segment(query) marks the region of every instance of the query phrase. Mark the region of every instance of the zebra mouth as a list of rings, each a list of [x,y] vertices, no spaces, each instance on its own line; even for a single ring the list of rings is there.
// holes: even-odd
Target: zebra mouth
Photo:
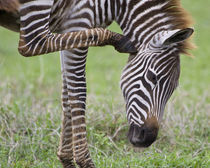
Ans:
[[[145,122],[145,124],[141,127],[135,124],[131,124],[128,134],[128,138],[132,144],[136,147],[149,147],[157,138],[159,128],[158,125]]]

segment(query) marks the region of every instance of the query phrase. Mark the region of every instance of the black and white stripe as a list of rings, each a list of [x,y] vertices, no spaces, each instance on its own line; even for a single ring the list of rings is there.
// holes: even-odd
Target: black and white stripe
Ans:
[[[140,128],[148,118],[154,117],[160,120],[162,116],[166,104],[171,95],[178,84],[180,69],[179,52],[180,54],[180,44],[192,34],[192,29],[187,29],[177,28],[181,24],[176,21],[176,14],[169,13],[169,9],[175,8],[179,0],[20,0],[21,5],[20,12],[21,28],[20,51],[32,55],[40,54],[60,50],[66,50],[61,52],[61,63],[63,82],[62,101],[64,116],[60,147],[58,155],[64,167],[74,167],[74,160],[81,167],[86,167],[91,168],[95,167],[91,159],[87,146],[85,118],[86,98],[86,81],[85,74],[86,58],[88,50],[88,46],[95,45],[99,45],[99,41],[94,43],[94,39],[89,39],[88,33],[93,37],[101,32],[100,36],[102,40],[112,34],[108,32],[105,37],[103,29],[94,30],[93,28],[105,28],[115,20],[120,26],[125,36],[132,40],[138,50],[137,54],[130,55],[129,60],[122,73],[120,85],[125,99],[128,123],[138,125]],[[72,34],[64,34],[76,31],[89,31],[82,34],[75,34],[73,44],[79,39],[79,44],[76,45],[77,49],[70,49],[75,47],[69,47],[68,41]],[[85,43],[87,45],[82,45],[83,36],[90,40]],[[56,35],[50,32],[63,33]],[[63,41],[67,41],[64,46]],[[26,11],[30,9],[30,12]]]
[[[95,27],[106,27],[114,20],[119,24],[125,35],[132,39],[138,49],[138,53],[135,55],[131,55],[128,63],[124,69],[121,79],[121,86],[126,103],[127,117],[130,124],[134,123],[141,127],[147,119],[153,116],[160,120],[167,102],[178,83],[179,73],[179,50],[176,46],[176,43],[173,44],[163,45],[164,41],[180,30],[174,30],[173,18],[167,14],[164,8],[171,1],[167,0],[156,1],[146,0],[136,1],[130,0],[100,0],[90,1],[82,0],[75,4],[75,14],[70,15],[69,17],[62,26],[63,32],[83,30]],[[75,102],[81,108],[75,108],[77,113],[84,115],[86,97],[85,66],[87,49],[68,52],[61,52],[63,53],[61,57],[65,65],[66,77],[69,81],[68,90],[70,98],[73,94],[72,100],[77,96],[77,101],[70,101],[73,107]],[[85,128],[80,134],[82,138],[76,142],[83,143],[85,141]],[[78,122],[74,124],[77,128],[84,127],[83,123]],[[71,118],[79,118],[84,119],[84,116],[75,115]],[[83,148],[78,147],[78,151],[87,151]],[[80,66],[75,70],[75,64],[71,64],[73,62]],[[73,72],[73,75],[68,72]]]

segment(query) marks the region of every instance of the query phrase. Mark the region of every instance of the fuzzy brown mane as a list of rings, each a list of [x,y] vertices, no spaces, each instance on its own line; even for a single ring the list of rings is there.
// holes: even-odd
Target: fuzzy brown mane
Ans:
[[[165,5],[163,10],[166,11],[167,14],[173,18],[172,21],[172,29],[182,29],[192,27],[193,22],[191,17],[189,13],[181,6],[181,4],[180,0],[160,0],[164,2],[163,3],[168,1],[167,5],[166,6]],[[179,45],[180,52],[185,54],[189,55],[191,54],[187,51],[196,47],[195,46],[191,41],[191,38],[188,39],[181,43]]]
[[[17,0],[0,0],[0,10],[3,10],[9,12],[16,13],[18,11],[19,7],[19,1]]]

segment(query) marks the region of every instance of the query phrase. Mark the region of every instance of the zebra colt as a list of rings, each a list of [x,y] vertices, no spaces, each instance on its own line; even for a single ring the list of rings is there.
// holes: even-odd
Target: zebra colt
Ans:
[[[193,48],[189,39],[194,31],[191,27],[192,23],[189,15],[181,6],[180,0],[19,0],[19,9],[14,11],[14,7],[8,8],[3,8],[1,4],[12,2],[18,2],[17,0],[0,0],[0,25],[18,32],[20,32],[19,51],[23,56],[32,56],[61,50],[62,88],[62,102],[63,118],[59,149],[57,154],[64,168],[75,168],[77,164],[80,168],[95,168],[88,147],[85,117],[86,105],[86,78],[85,74],[86,60],[89,46],[101,46],[109,44],[114,46],[118,51],[130,53],[128,60],[123,70],[120,81],[120,85],[125,102],[127,119],[129,124],[128,137],[129,141],[136,147],[149,147],[157,138],[159,127],[164,111],[166,104],[178,85],[180,73],[180,53],[189,54],[188,50]],[[119,25],[123,33],[123,36],[109,31],[103,28],[107,27],[114,21]]]

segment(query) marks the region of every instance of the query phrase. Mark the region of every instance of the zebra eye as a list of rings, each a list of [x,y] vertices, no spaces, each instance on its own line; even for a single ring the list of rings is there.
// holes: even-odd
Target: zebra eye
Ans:
[[[153,72],[149,70],[148,69],[147,75],[147,79],[155,85],[156,85],[158,80],[157,75]]]

